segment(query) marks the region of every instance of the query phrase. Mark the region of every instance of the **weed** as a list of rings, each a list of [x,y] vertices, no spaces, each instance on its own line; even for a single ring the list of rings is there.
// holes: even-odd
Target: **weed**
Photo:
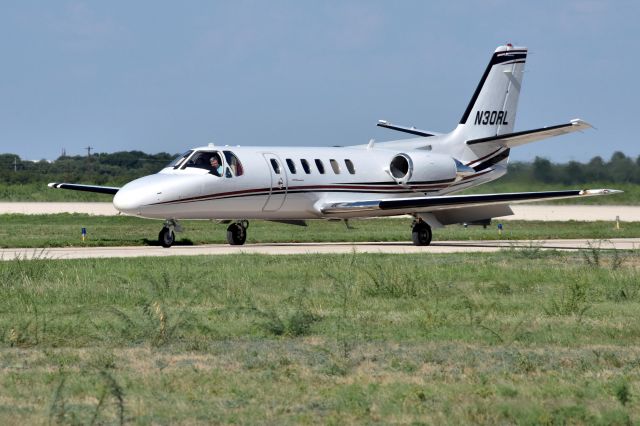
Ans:
[[[105,384],[106,388],[99,401],[104,401],[104,395],[108,392],[113,398],[115,402],[118,421],[120,425],[124,425],[124,392],[122,387],[120,386],[109,372],[101,369],[100,374]],[[102,404],[99,403],[94,414],[93,419],[96,420]],[[94,421],[91,422],[93,425]]]
[[[64,374],[60,373],[60,379],[52,397],[52,401],[50,405],[49,414],[49,424],[55,423],[56,424],[63,424],[66,414],[65,400],[64,399],[63,393],[66,377]]]
[[[365,271],[370,280],[365,286],[364,292],[367,296],[380,297],[400,298],[405,297],[412,298],[418,296],[418,284],[416,274],[411,271],[392,265],[392,266],[376,264],[372,267],[369,265]]]
[[[55,389],[49,411],[49,424],[80,424],[87,423],[91,425],[98,423],[102,424],[105,421],[100,421],[100,416],[104,411],[108,395],[114,400],[115,406],[115,416],[119,425],[123,425],[125,421],[124,413],[125,409],[124,396],[124,390],[117,382],[110,373],[105,370],[101,370],[97,373],[101,380],[102,384],[100,392],[96,399],[98,401],[88,422],[82,420],[84,412],[75,411],[73,407],[80,408],[76,405],[68,404],[66,399],[65,390],[67,379],[67,374],[60,372],[60,379]],[[88,397],[92,396],[87,394]]]
[[[17,256],[12,261],[6,261],[0,258],[0,289],[14,288],[26,282],[30,282],[41,279],[48,271],[51,265],[50,264],[46,249],[34,249],[33,255]]]
[[[538,259],[544,256],[543,246],[545,242],[543,241],[531,241],[526,245],[521,245],[514,242],[510,242],[509,246],[509,250],[511,255],[519,258],[530,259]]]
[[[590,267],[599,267],[600,265],[601,250],[600,243],[596,243],[589,241],[587,244],[587,249],[580,251],[584,261]]]
[[[623,379],[621,379],[614,383],[614,392],[617,399],[624,407],[630,402],[631,398],[631,394],[628,382]]]
[[[341,354],[344,359],[348,359],[350,355],[353,336],[351,332],[350,309],[351,309],[354,285],[353,284],[353,273],[356,260],[356,254],[354,251],[346,262],[346,266],[343,270],[347,271],[347,276],[336,275],[325,272],[325,275],[332,280],[332,285],[336,294],[338,299],[339,313],[336,323],[336,328],[335,332],[336,340]]]
[[[587,286],[584,282],[574,279],[568,286],[564,286],[558,298],[552,297],[548,305],[544,309],[548,316],[568,316],[572,315],[576,316],[579,323],[587,310],[590,309],[591,305],[587,300]]]

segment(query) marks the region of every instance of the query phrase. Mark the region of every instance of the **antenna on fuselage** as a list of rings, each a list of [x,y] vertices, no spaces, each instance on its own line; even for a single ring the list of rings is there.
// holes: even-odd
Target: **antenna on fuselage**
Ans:
[[[369,150],[373,148],[374,147],[375,139],[370,139],[369,144],[368,142],[367,149]]]

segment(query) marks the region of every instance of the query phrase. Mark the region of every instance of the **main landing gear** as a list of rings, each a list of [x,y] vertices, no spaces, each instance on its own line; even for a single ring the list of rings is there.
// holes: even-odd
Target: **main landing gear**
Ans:
[[[247,229],[249,225],[248,221],[244,220],[233,223],[227,227],[227,240],[230,245],[242,245],[245,243],[247,234]]]
[[[431,227],[426,223],[419,219],[414,221],[412,231],[412,238],[414,245],[421,246],[426,246],[430,244],[432,239],[432,234]]]
[[[175,234],[174,230],[178,232],[182,231],[181,227],[175,219],[167,219],[165,222],[163,227],[159,234],[158,238],[159,242],[162,247],[167,248],[171,247],[175,241]]]

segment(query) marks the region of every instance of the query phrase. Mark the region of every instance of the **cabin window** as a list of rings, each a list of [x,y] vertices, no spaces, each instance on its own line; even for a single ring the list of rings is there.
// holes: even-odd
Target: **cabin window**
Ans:
[[[189,150],[173,159],[166,167],[171,167],[178,168],[186,158],[187,158],[192,154],[193,150]]]
[[[311,172],[311,170],[309,164],[306,159],[302,159],[300,160],[303,168],[306,174],[310,174]]]
[[[243,175],[243,168],[241,163],[234,153],[230,151],[224,151],[227,167],[227,171],[228,177],[239,176]]]
[[[287,158],[286,161],[287,164],[289,169],[292,174],[296,174],[296,168],[295,164],[292,159]]]
[[[315,163],[318,170],[320,174],[324,174],[325,172],[324,166],[321,160],[317,159],[315,159]]]
[[[271,157],[270,162],[274,172],[277,174],[280,174],[280,166],[278,162],[278,161]]]
[[[338,162],[334,159],[330,159],[330,163],[333,170],[335,174],[340,174],[340,170]]]
[[[350,174],[355,174],[355,169],[353,164],[351,160],[347,159],[345,159],[345,164]]]

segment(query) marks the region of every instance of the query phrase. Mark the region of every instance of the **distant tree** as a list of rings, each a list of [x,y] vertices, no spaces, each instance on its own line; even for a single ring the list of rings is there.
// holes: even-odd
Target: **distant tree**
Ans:
[[[609,170],[609,175],[612,181],[618,183],[622,183],[631,182],[635,171],[635,165],[633,161],[623,153],[618,151],[612,155],[611,159],[607,165],[607,169]]]
[[[576,184],[585,182],[585,178],[584,167],[582,164],[575,161],[570,161],[563,169],[563,177],[562,181],[566,184]]]
[[[554,182],[556,173],[554,173],[552,164],[549,160],[541,157],[536,157],[533,163],[533,169],[532,174],[534,179],[538,181],[546,183],[550,183]]]

